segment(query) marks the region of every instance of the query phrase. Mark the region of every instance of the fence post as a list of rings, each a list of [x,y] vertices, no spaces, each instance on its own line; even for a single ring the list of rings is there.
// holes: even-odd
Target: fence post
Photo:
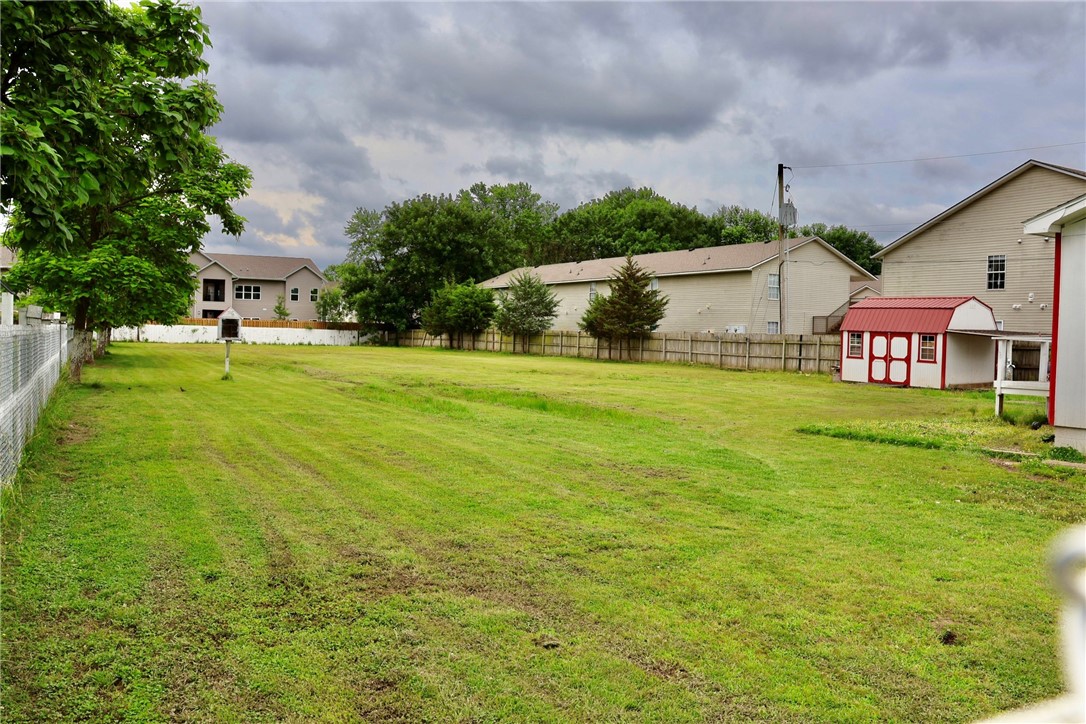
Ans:
[[[639,337],[639,362],[643,362],[644,359],[643,354],[644,341],[645,337]]]
[[[781,337],[782,349],[781,360],[782,368],[782,372],[786,370],[786,359],[787,343],[786,336],[782,334]]]
[[[816,349],[816,359],[815,372],[816,374],[821,372],[821,335],[817,336]]]
[[[687,333],[688,347],[687,353],[688,360],[687,358],[688,364],[693,364],[693,337],[692,333]]]
[[[743,369],[750,370],[750,348],[751,342],[749,336],[745,338],[745,368]]]
[[[723,370],[723,339],[718,336],[718,368]]]

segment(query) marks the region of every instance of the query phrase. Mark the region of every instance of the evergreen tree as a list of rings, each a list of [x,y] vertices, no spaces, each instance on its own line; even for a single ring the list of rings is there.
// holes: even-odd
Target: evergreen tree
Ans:
[[[623,265],[610,280],[610,294],[606,297],[599,295],[590,304],[581,320],[581,328],[596,337],[625,342],[628,358],[631,339],[643,338],[654,329],[665,314],[668,300],[659,290],[650,288],[654,276],[627,256]]]
[[[527,341],[532,335],[539,334],[549,329],[557,313],[558,302],[555,293],[537,277],[527,272],[514,276],[508,289],[499,293],[500,306],[495,317],[495,324],[502,333],[521,337],[522,349],[527,350]]]

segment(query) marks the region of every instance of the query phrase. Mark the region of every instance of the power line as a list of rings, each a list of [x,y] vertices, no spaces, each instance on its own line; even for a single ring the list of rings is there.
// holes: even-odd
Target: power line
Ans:
[[[797,170],[846,167],[881,165],[952,159],[1004,154],[1025,151],[1048,149],[1086,144],[1086,140],[1077,142],[1011,149],[1006,150],[942,156],[895,160],[833,164],[805,166],[793,166],[792,168]]]

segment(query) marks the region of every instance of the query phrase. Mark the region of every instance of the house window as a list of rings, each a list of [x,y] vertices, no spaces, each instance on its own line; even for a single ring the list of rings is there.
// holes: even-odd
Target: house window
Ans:
[[[768,321],[767,324],[767,334],[779,334],[779,321]]]
[[[654,278],[651,279],[649,287],[650,291],[655,291],[659,289],[659,283],[658,278]]]
[[[848,357],[853,358],[862,358],[862,352],[863,332],[850,332],[849,336]]]
[[[316,302],[318,298],[318,289],[313,287],[310,291],[310,302]]]
[[[260,285],[235,285],[235,299],[248,300],[259,300],[261,297],[261,289]]]
[[[589,292],[589,300],[590,302],[596,299],[597,295],[597,282],[591,282]]]
[[[290,301],[295,302],[299,301],[299,288],[291,288],[290,293]]]
[[[920,337],[919,361],[924,362],[936,362],[936,335],[922,334]]]
[[[987,258],[987,290],[1001,290],[1005,289],[1006,260],[1006,255],[989,255]]]
[[[204,280],[203,287],[203,301],[208,302],[221,302],[225,301],[225,280]]]
[[[768,274],[768,299],[771,301],[780,301],[780,274]]]

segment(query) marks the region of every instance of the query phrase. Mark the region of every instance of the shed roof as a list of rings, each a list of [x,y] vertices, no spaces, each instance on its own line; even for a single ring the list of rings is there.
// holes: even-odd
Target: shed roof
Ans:
[[[846,314],[840,328],[842,332],[857,331],[866,331],[934,334],[946,332],[956,309],[971,300],[978,300],[973,296],[956,296],[952,297],[869,297],[852,306]]]
[[[778,242],[772,241],[718,246],[636,255],[632,257],[637,264],[658,277],[680,275],[747,271],[778,257]],[[524,272],[530,272],[546,284],[556,284],[608,280],[625,261],[625,256],[609,258],[518,268],[482,282],[480,286],[492,288],[508,287],[514,276]],[[873,276],[817,236],[785,239],[787,249],[792,250],[810,243],[821,244],[858,272],[873,280]]]

